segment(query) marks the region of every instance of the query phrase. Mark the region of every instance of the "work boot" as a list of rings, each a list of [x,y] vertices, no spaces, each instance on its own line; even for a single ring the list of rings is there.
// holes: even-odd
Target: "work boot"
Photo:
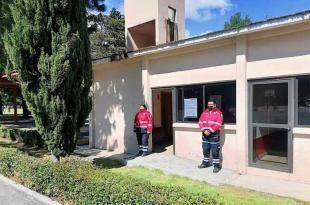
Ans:
[[[210,167],[212,165],[203,163],[197,166],[199,167],[197,168],[201,169]]]
[[[141,156],[142,157],[148,156],[149,154],[149,152],[143,152]]]
[[[217,173],[221,170],[220,167],[214,167],[213,172],[213,173]]]
[[[142,155],[144,153],[142,152],[138,151],[140,152],[136,155],[138,157]]]

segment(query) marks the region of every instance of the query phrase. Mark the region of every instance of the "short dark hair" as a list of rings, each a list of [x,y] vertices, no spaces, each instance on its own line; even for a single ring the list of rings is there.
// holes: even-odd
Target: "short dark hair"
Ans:
[[[141,104],[140,107],[143,106],[145,110],[146,108],[147,110],[147,106],[145,104]]]
[[[208,102],[213,102],[216,106],[217,103],[215,99],[214,98],[210,98],[209,97]]]

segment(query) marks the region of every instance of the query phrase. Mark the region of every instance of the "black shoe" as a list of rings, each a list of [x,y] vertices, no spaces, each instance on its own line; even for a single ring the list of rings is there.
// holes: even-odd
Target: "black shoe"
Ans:
[[[201,169],[210,167],[212,165],[207,164],[203,164],[203,163],[197,166],[199,167],[197,168]]]
[[[150,154],[147,152],[143,152],[141,156],[142,157],[148,156]]]
[[[142,155],[142,152],[139,152],[136,156],[138,157]]]
[[[218,167],[214,167],[213,172],[214,173],[218,173],[221,169]]]

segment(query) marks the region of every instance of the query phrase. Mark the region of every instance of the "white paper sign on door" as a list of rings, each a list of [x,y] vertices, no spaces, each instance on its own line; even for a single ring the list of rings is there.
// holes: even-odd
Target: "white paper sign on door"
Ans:
[[[197,110],[198,106],[197,105],[197,98],[187,98],[189,99],[184,99],[184,118],[196,118],[198,117]]]

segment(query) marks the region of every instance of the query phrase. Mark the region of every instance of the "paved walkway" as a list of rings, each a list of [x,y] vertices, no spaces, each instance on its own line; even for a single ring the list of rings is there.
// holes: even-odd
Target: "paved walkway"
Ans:
[[[28,189],[0,175],[0,204],[3,205],[60,205],[59,203],[55,202],[48,198],[35,192]]]
[[[143,158],[131,155],[91,149],[84,147],[76,151],[78,154],[88,155],[87,159],[91,160],[97,158],[108,158],[121,160],[128,166],[142,166],[148,168],[161,170],[165,173],[169,174],[173,174],[190,178],[190,179],[202,181],[215,185],[224,185],[224,184],[242,187],[262,192],[269,193],[281,196],[290,197],[306,201],[310,201],[310,184],[297,183],[289,181],[265,177],[249,175],[240,175],[233,171],[225,169],[223,169],[217,174],[213,174],[213,168],[203,169],[198,169],[197,166],[199,162],[183,159],[164,153],[155,153]]]

